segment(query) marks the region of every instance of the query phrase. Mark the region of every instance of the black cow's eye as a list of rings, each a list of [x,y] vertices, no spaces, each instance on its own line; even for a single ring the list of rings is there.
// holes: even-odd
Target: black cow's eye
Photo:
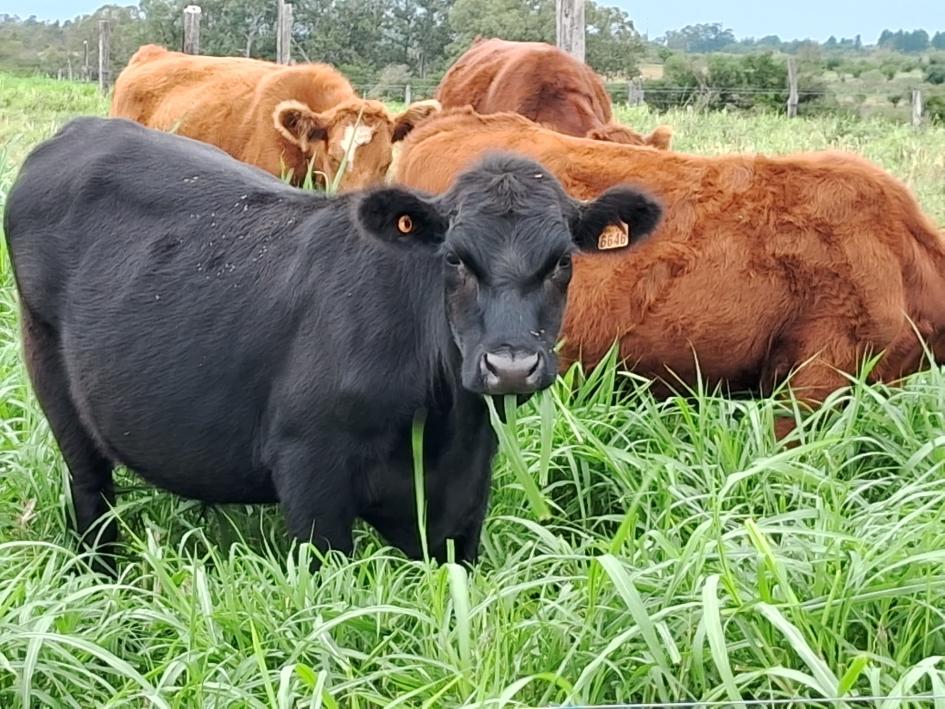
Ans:
[[[454,267],[458,267],[462,266],[462,262],[460,258],[453,252],[448,252],[445,257],[446,262],[449,266]]]
[[[570,254],[565,254],[557,261],[557,267],[561,269],[566,269],[571,267],[572,263],[572,258]]]

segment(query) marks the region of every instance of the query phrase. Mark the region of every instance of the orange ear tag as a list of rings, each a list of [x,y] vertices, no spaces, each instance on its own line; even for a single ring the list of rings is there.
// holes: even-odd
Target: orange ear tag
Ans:
[[[398,220],[397,227],[400,233],[405,235],[411,233],[413,230],[413,223],[411,217],[408,215],[401,215]]]
[[[617,224],[612,224],[605,227],[599,236],[598,245],[598,250],[606,250],[620,248],[627,246],[629,242],[629,226],[620,220]]]

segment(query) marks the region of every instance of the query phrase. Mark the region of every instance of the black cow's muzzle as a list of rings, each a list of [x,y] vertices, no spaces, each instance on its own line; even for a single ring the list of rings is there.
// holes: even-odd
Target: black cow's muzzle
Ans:
[[[543,387],[546,377],[543,376],[545,367],[544,355],[540,352],[530,352],[518,350],[502,350],[493,352],[487,352],[482,355],[478,366],[484,393],[491,395],[520,394],[531,394]]]

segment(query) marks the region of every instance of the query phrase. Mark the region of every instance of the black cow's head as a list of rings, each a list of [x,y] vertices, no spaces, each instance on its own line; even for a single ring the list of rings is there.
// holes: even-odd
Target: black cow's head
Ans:
[[[432,249],[442,257],[446,311],[452,335],[462,357],[462,386],[473,392],[494,395],[531,393],[549,386],[557,372],[557,359],[553,349],[561,326],[572,269],[572,253],[577,249],[587,252],[623,247],[654,230],[663,209],[653,199],[630,187],[614,187],[592,202],[580,203],[566,194],[557,180],[536,161],[511,155],[490,155],[458,176],[448,193],[434,199],[404,188],[392,187],[368,193],[358,203],[358,218],[365,231],[392,244]]]

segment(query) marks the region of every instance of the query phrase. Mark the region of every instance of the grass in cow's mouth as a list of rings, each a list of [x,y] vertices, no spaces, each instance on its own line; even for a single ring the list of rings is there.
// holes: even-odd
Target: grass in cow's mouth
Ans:
[[[780,406],[771,400],[731,400],[700,390],[692,397],[655,401],[644,383],[606,363],[584,377],[571,370],[543,396],[534,396],[504,425],[480,563],[472,570],[407,561],[361,526],[351,560],[330,555],[317,577],[293,558],[278,509],[255,507],[209,508],[148,488],[131,474],[118,477],[124,565],[117,581],[86,574],[66,524],[69,511],[65,468],[26,381],[20,357],[14,289],[7,255],[0,245],[0,642],[0,706],[71,705],[410,707],[574,704],[672,700],[801,697],[945,693],[945,408],[945,374],[936,369],[910,378],[902,388],[870,387],[858,381],[805,421],[793,449],[776,444],[769,430]],[[674,112],[662,116],[639,110],[619,115],[641,131],[663,122],[675,126],[676,149],[700,152],[751,149],[779,152],[836,145],[860,151],[908,181],[929,214],[945,222],[945,129],[913,131],[886,123]],[[93,89],[56,81],[0,78],[0,204],[26,151],[73,111],[104,114],[106,105]],[[550,514],[539,522],[521,480],[532,480]]]

